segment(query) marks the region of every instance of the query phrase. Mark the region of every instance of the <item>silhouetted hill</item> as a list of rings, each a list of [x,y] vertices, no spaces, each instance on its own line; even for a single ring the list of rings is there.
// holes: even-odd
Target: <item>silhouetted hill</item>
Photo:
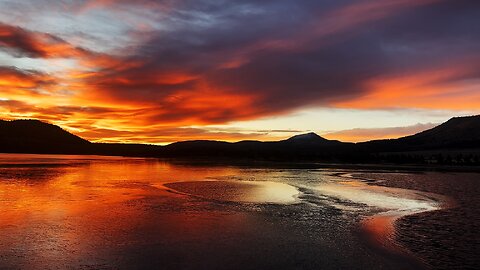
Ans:
[[[35,120],[22,120],[4,121],[0,120],[0,152],[7,153],[37,153],[60,154],[90,154],[105,155],[128,156],[154,156],[157,152],[160,146],[140,144],[120,144],[92,143],[68,132],[55,125]]]
[[[158,152],[163,147],[158,145],[138,144],[114,143],[92,143],[89,148],[89,154],[100,155],[117,156],[140,157],[156,157]]]
[[[469,117],[455,117],[436,127],[411,136],[404,137],[399,139],[400,142],[407,143],[413,145],[421,145],[424,147],[464,147],[479,146],[480,138],[480,116],[471,116]]]
[[[301,161],[346,162],[371,162],[416,163],[428,160],[440,160],[439,153],[461,155],[455,159],[462,160],[473,160],[477,158],[471,154],[465,158],[461,157],[465,151],[469,152],[474,148],[476,152],[480,152],[480,116],[472,116],[470,117],[456,117],[436,127],[417,134],[397,139],[371,141],[363,143],[346,143],[333,140],[328,140],[314,133],[297,135],[285,140],[272,142],[244,141],[233,143],[214,141],[191,141],[174,143],[163,148],[158,153],[158,157],[187,158],[230,159]],[[418,151],[431,151],[422,153]]]
[[[64,130],[57,126],[36,120],[22,120],[6,121],[0,120],[0,151],[3,152],[28,153],[71,153],[75,152],[81,153],[83,149],[89,145],[89,142]]]
[[[284,161],[348,162],[371,163],[384,162],[399,163],[480,164],[480,116],[453,118],[437,127],[409,136],[397,139],[379,140],[355,144],[326,139],[314,133],[297,135],[285,140],[268,142],[254,141],[242,141],[233,143],[218,141],[209,141],[205,140],[178,142],[165,146],[138,144],[124,144],[92,143],[68,132],[54,125],[35,120],[0,121],[0,152],[24,153],[89,154],[127,156],[214,160],[261,160]]]
[[[168,145],[161,149],[158,156],[165,157],[190,157],[197,158],[201,157],[216,158],[224,158],[233,159],[237,158],[246,159],[288,160],[296,160],[331,159],[348,151],[352,143],[344,143],[337,141],[328,140],[314,133],[310,133],[295,136],[285,140],[269,142],[251,141],[243,141],[232,143],[217,141],[193,141],[179,142]]]
[[[284,141],[292,142],[305,143],[319,143],[328,142],[328,140],[320,136],[313,132],[309,132],[311,133],[302,134],[291,137]]]
[[[440,149],[455,149],[476,148],[480,148],[480,115],[477,116],[455,117],[440,125],[431,129],[413,135],[391,140],[380,140],[361,143],[362,148],[377,152],[396,151],[414,151]]]

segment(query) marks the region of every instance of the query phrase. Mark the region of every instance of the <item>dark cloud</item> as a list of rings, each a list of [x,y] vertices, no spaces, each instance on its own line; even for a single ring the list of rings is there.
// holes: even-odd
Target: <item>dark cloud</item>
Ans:
[[[37,47],[36,43],[29,33],[21,28],[8,25],[0,23],[0,44],[3,49],[8,51],[13,54],[19,56],[24,56],[40,57],[45,56],[43,51]]]
[[[46,88],[56,83],[56,78],[48,74],[33,70],[22,70],[15,67],[9,66],[0,66],[0,88],[4,91],[27,90],[41,89],[42,87]]]
[[[372,90],[365,84],[370,80],[399,74],[430,71],[452,65],[469,70],[447,78],[438,78],[434,83],[446,83],[478,77],[478,65],[463,66],[462,60],[479,58],[480,30],[480,10],[478,1],[407,1],[377,1],[237,1],[185,1],[170,13],[169,20],[174,22],[171,29],[151,33],[151,37],[129,61],[142,61],[141,65],[118,72],[107,72],[89,81],[100,92],[115,99],[153,103],[162,108],[170,107],[170,112],[158,114],[160,120],[167,118],[177,119],[194,115],[205,118],[206,122],[222,122],[242,117],[241,109],[249,109],[254,114],[262,115],[279,113],[304,106],[321,105],[327,106],[335,101],[352,99],[367,94]],[[215,95],[215,91],[219,91],[220,95],[237,94],[253,97],[247,108],[231,108],[213,107],[203,110],[183,110],[171,99],[177,95]],[[168,78],[174,76],[184,77],[184,80],[157,80],[163,77]],[[193,102],[185,98],[182,102]]]
[[[67,50],[72,49],[68,43],[61,39],[55,36],[43,33],[29,31],[22,28],[6,24],[0,22],[0,48],[1,48],[14,55],[20,57],[43,58],[47,58],[55,56],[63,56],[63,54],[67,53]]]

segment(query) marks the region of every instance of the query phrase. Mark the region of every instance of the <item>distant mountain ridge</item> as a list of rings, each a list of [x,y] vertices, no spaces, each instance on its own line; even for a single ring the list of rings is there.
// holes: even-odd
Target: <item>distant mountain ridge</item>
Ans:
[[[291,137],[287,139],[286,140],[286,141],[295,142],[304,142],[308,141],[313,142],[323,142],[328,141],[328,140],[324,138],[313,132],[309,132],[309,133],[297,135]]]
[[[219,141],[207,141],[203,140],[179,142],[164,146],[158,155],[162,157],[180,157],[184,158],[189,157],[204,157],[234,159],[259,159],[280,160],[293,159],[291,160],[321,158],[327,156],[331,156],[335,151],[339,154],[348,151],[348,146],[353,144],[330,140],[328,140],[314,133],[308,133],[295,136],[285,140],[261,142],[262,141],[241,141],[232,143]]]
[[[15,138],[23,140],[41,140],[43,139],[54,140],[58,143],[90,143],[84,139],[70,133],[55,125],[43,122],[38,120],[33,120],[27,119],[25,120],[14,120],[10,121],[0,120],[0,138]],[[35,137],[31,136],[35,134]]]
[[[460,142],[468,144],[472,142],[478,142],[480,139],[480,114],[479,116],[459,117],[455,117],[440,125],[431,129],[421,132],[417,134],[401,138],[400,139],[401,141],[419,144],[426,144],[443,145],[447,146],[451,144],[454,145]]]
[[[350,143],[326,139],[312,132],[294,136],[285,140],[268,142],[252,141],[229,142],[202,140],[177,142],[166,146],[135,144],[122,144],[92,143],[68,132],[57,126],[36,120],[26,120],[0,121],[0,152],[15,153],[41,153],[109,155],[193,159],[223,159],[228,160],[235,159],[250,160],[297,161],[354,162],[375,162],[395,160],[400,156],[407,155],[412,162],[430,159],[419,152],[424,151],[448,151],[457,150],[466,151],[477,150],[480,154],[480,114],[479,116],[455,117],[436,127],[416,134],[396,139],[378,140],[359,143]],[[467,160],[473,160],[476,158],[468,156]],[[393,155],[396,159],[389,159]]]
[[[396,139],[378,140],[361,143],[358,144],[375,151],[413,151],[437,149],[480,148],[480,115],[476,116],[455,117],[435,127],[413,135],[403,137]]]
[[[60,153],[72,151],[81,151],[82,147],[88,146],[90,142],[70,133],[55,125],[42,122],[38,120],[18,120],[8,121],[0,120],[0,150],[4,152],[38,153]]]

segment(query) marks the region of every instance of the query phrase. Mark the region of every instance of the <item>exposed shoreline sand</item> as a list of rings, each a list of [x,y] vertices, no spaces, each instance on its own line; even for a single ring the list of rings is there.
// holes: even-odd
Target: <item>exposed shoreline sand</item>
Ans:
[[[452,205],[451,199],[441,195],[413,190],[380,186],[370,183],[366,183],[365,179],[357,178],[348,173],[334,173],[332,177],[343,178],[339,181],[322,184],[316,188],[324,195],[331,196],[370,206],[376,209],[374,213],[361,219],[358,230],[359,237],[369,246],[393,260],[400,261],[408,267],[421,269],[425,267],[419,258],[396,241],[397,230],[396,223],[399,219],[411,215],[444,209]],[[167,183],[163,186],[185,195],[196,196],[204,199],[245,203],[272,203],[277,204],[300,203],[298,199],[300,192],[292,186],[285,184],[267,181],[241,181],[207,180],[205,181],[191,181]],[[273,193],[277,195],[272,197]]]
[[[367,179],[375,185],[398,188],[398,187],[417,191],[426,194],[435,194],[435,199],[440,202],[440,209],[433,211],[426,211],[398,217],[394,219],[395,233],[395,241],[398,245],[407,249],[423,262],[428,268],[443,269],[477,268],[480,263],[480,260],[476,254],[480,246],[480,238],[478,231],[480,224],[480,199],[478,195],[480,191],[479,186],[480,175],[476,173],[449,173],[427,172],[405,173],[382,171],[365,171],[353,173],[354,178]]]

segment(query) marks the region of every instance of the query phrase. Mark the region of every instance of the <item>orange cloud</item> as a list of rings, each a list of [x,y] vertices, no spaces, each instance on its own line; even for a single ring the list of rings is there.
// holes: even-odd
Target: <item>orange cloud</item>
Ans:
[[[478,110],[480,107],[480,93],[478,89],[480,82],[473,81],[467,78],[475,77],[480,67],[478,58],[474,56],[469,59],[455,63],[451,63],[446,67],[440,67],[422,71],[412,72],[407,72],[403,74],[394,74],[386,76],[381,76],[365,81],[364,86],[367,90],[366,94],[354,99],[335,103],[334,106],[344,108],[373,109],[406,108],[437,109],[468,110]]]
[[[211,139],[231,141],[247,140],[266,140],[283,139],[287,136],[278,137],[270,135],[273,131],[263,130],[243,131],[231,129],[215,130],[200,127],[183,127],[176,122],[160,122],[148,119],[155,116],[156,110],[134,110],[124,109],[116,107],[92,107],[60,106],[36,106],[25,102],[10,100],[0,100],[0,115],[5,119],[33,118],[59,125],[71,132],[93,142],[134,143],[139,142],[157,144],[165,144],[177,141],[186,140]],[[195,124],[195,119],[191,119],[183,125]]]
[[[45,94],[55,90],[57,79],[47,74],[41,72],[20,70],[13,67],[0,66],[0,98],[4,100],[25,98],[30,99],[42,99]]]
[[[31,88],[36,87],[42,84],[49,83],[51,80],[45,80],[41,74],[33,72],[23,72],[17,69],[10,67],[0,67],[0,87],[5,88]]]
[[[13,52],[21,56],[26,55],[24,56],[39,58],[66,58],[83,55],[85,52],[82,50],[73,46],[65,41],[55,36],[49,34],[37,32],[29,31],[22,28],[0,23],[0,46]]]
[[[437,125],[432,123],[424,124],[418,124],[410,126],[398,127],[376,128],[360,128],[345,130],[338,131],[325,134],[322,136],[328,139],[344,141],[345,142],[362,142],[371,140],[382,139],[389,139],[398,138],[406,136],[415,134],[422,131],[432,128]]]
[[[41,58],[45,59],[60,58],[76,59],[84,69],[96,69],[115,68],[120,69],[130,67],[139,63],[135,61],[131,61],[127,64],[121,57],[117,57],[107,54],[94,52],[74,45],[56,36],[50,34],[27,30],[23,28],[0,23],[0,47],[17,56],[35,58]]]

